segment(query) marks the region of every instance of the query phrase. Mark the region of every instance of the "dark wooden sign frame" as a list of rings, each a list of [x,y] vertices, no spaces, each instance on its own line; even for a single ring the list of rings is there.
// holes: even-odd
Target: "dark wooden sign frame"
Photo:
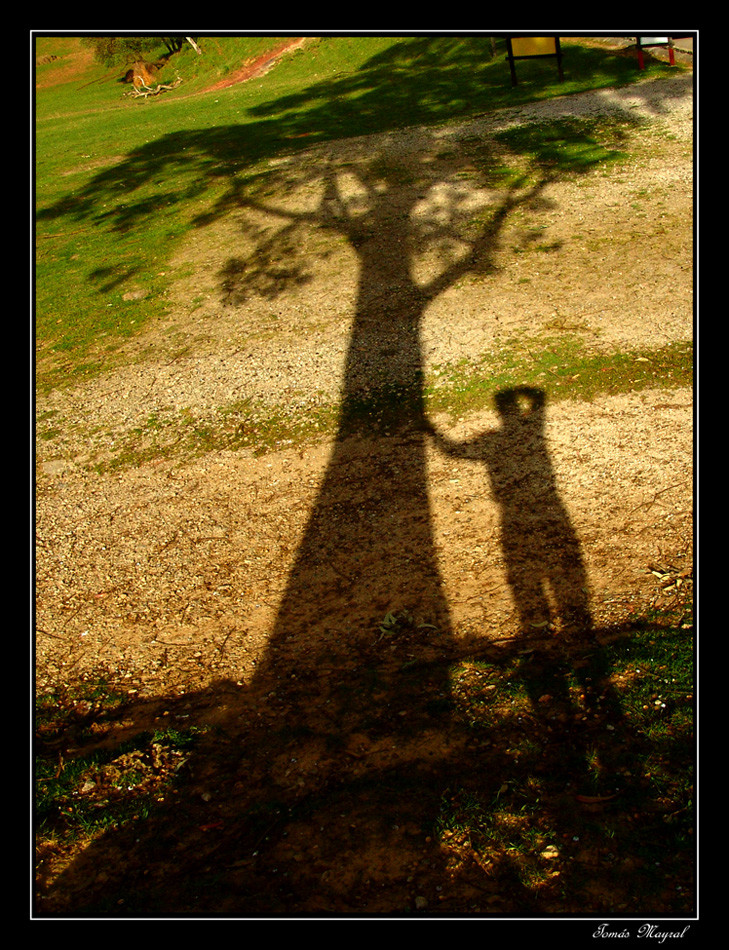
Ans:
[[[506,38],[507,48],[507,56],[510,68],[512,86],[516,86],[518,82],[516,73],[515,60],[520,59],[545,58],[556,58],[557,62],[558,72],[560,82],[564,80],[562,65],[562,52],[559,37],[544,37],[554,40],[555,48],[555,52],[541,53],[537,52],[521,55],[514,53],[512,40],[526,39],[540,39],[542,37],[516,36]]]

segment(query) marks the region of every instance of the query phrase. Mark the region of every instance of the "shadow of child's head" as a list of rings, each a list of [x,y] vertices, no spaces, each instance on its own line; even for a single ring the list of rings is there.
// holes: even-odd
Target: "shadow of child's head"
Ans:
[[[495,396],[495,405],[500,416],[505,423],[510,423],[520,419],[530,418],[542,412],[545,402],[545,392],[538,388],[526,386],[519,386],[497,392]]]

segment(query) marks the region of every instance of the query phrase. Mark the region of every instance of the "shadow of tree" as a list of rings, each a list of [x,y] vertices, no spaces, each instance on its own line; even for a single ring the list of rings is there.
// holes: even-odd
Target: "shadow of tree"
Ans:
[[[397,46],[369,58],[354,75],[312,82],[297,95],[288,95],[249,110],[246,122],[173,131],[131,150],[124,160],[95,175],[84,188],[38,211],[39,220],[68,216],[74,219],[90,219],[120,234],[143,224],[146,218],[199,197],[222,183],[231,186],[230,198],[235,202],[237,176],[251,174],[259,161],[298,153],[314,144],[345,136],[373,134],[472,115],[481,102],[484,110],[513,105],[533,96],[532,90],[510,88],[507,65],[495,79],[482,68],[493,58],[489,38],[465,44],[455,37],[404,38]],[[599,72],[601,84],[613,84],[614,114],[622,123],[635,124],[634,103],[644,98],[651,108],[661,111],[661,99],[648,84],[635,84],[633,66],[626,71],[626,57],[601,50],[597,61],[594,51],[577,47],[569,49],[575,73],[582,79]],[[689,94],[692,77],[678,74],[661,88],[666,100]],[[197,219],[206,224],[231,205],[223,199]],[[568,108],[566,114],[579,114],[579,108]]]
[[[448,898],[437,910],[459,912],[474,902],[496,897],[505,910],[530,911],[539,906],[530,891],[510,875],[507,857],[496,876],[452,875],[432,829],[446,789],[471,776],[489,798],[521,767],[500,743],[498,755],[486,755],[454,715],[449,661],[486,648],[455,637],[436,556],[429,499],[426,451],[431,432],[424,410],[421,325],[428,306],[463,277],[493,267],[505,226],[518,210],[543,199],[551,183],[575,169],[584,172],[610,157],[582,128],[570,129],[591,148],[589,163],[549,141],[549,161],[526,161],[505,142],[479,143],[478,153],[444,151],[436,132],[424,133],[415,146],[350,143],[345,173],[356,188],[346,188],[336,147],[308,162],[271,170],[250,169],[253,158],[276,153],[299,121],[288,113],[284,122],[173,133],[135,151],[123,162],[97,176],[84,191],[46,213],[82,215],[123,234],[161,206],[214,190],[215,201],[197,220],[201,226],[239,208],[255,209],[283,225],[249,263],[233,255],[220,273],[226,294],[282,293],[303,279],[296,244],[300,229],[321,228],[344,240],[356,259],[358,282],[341,390],[339,425],[323,480],[304,531],[264,656],[244,689],[226,681],[185,700],[199,712],[217,710],[214,729],[201,741],[180,794],[143,823],[98,838],[54,885],[46,907],[57,897],[72,914],[206,914],[262,915],[407,912],[422,880],[440,881]],[[508,394],[505,431],[470,447],[486,465],[504,513],[511,588],[527,629],[546,618],[533,614],[533,599],[546,606],[540,581],[547,579],[558,621],[587,633],[591,624],[578,542],[560,504],[539,426],[541,400],[515,422]],[[564,664],[550,649],[522,673],[538,712],[545,678],[553,695],[568,705]],[[530,468],[537,483],[528,493],[495,477],[497,458]],[[488,208],[475,218],[457,176],[467,165],[477,187],[489,190]],[[577,735],[577,767],[561,745],[549,768],[584,771],[585,748]],[[447,200],[437,213],[414,214],[425,197],[444,184]],[[304,210],[285,198],[301,187],[316,187],[316,201]],[[174,187],[134,199],[134,192],[173,173]],[[414,261],[429,250],[437,260],[427,276],[416,279]],[[436,437],[446,451],[466,451]],[[104,207],[123,188],[124,200]]]

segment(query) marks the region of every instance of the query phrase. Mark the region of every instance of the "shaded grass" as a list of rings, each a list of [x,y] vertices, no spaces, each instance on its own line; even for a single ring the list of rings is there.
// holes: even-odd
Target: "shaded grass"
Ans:
[[[536,168],[555,171],[574,176],[614,162],[627,160],[630,153],[621,147],[630,145],[629,132],[631,127],[624,117],[604,116],[595,117],[567,117],[547,122],[525,124],[496,134],[496,140],[508,146],[513,152],[531,158]]]
[[[37,696],[35,715],[35,827],[38,846],[51,841],[68,844],[77,839],[87,839],[107,830],[148,817],[154,807],[175,784],[185,753],[193,747],[199,730],[171,728],[141,731],[119,744],[104,742],[104,737],[120,720],[129,703],[128,694],[102,680],[62,688]]]
[[[566,651],[530,649],[502,652],[491,649],[457,660],[439,660],[452,685],[446,710],[439,692],[431,696],[435,714],[466,738],[467,757],[453,761],[447,772],[423,770],[367,776],[300,792],[300,798],[280,801],[268,788],[247,785],[248,811],[228,814],[221,831],[202,839],[180,819],[201,822],[184,784],[169,783],[180,757],[192,752],[193,773],[197,736],[194,715],[183,732],[137,733],[115,747],[98,750],[98,727],[129,719],[133,702],[123,702],[107,687],[89,700],[89,686],[69,698],[41,697],[37,739],[38,852],[60,843],[70,848],[111,828],[132,830],[143,841],[171,833],[175,842],[199,839],[206,856],[201,863],[196,849],[175,848],[176,867],[155,868],[154,849],[148,852],[149,890],[139,891],[139,875],[120,881],[113,901],[123,901],[128,913],[176,905],[176,887],[184,888],[188,909],[220,910],[219,901],[234,895],[237,910],[250,907],[236,883],[236,866],[249,867],[245,855],[254,851],[256,871],[250,909],[276,906],[276,876],[288,831],[336,824],[338,814],[357,803],[374,827],[396,827],[405,811],[446,858],[449,871],[440,880],[452,908],[498,912],[501,904],[522,913],[691,913],[693,908],[694,832],[694,653],[688,600],[679,610],[647,617],[597,643]],[[295,757],[306,748],[307,737],[290,728],[283,711],[266,741],[267,755]],[[233,742],[222,734],[209,750],[206,772],[236,770],[245,731]],[[430,664],[413,664],[400,672],[416,693],[443,685]],[[405,912],[419,881],[392,880],[390,909]],[[114,794],[99,778],[112,764],[122,764]],[[154,744],[163,763],[152,782],[141,766],[151,761]],[[79,705],[90,701],[83,732],[79,731]],[[169,812],[169,798],[176,787],[177,805]],[[383,716],[372,695],[372,716]],[[100,802],[98,788],[105,787],[107,800]],[[481,880],[480,898],[470,885]],[[481,904],[490,893],[496,904]]]
[[[611,644],[593,650],[576,663],[527,653],[503,663],[475,659],[453,667],[454,711],[463,723],[486,743],[469,778],[445,790],[434,831],[456,856],[472,852],[495,874],[509,873],[523,890],[525,901],[545,901],[552,910],[580,911],[578,893],[600,892],[603,906],[614,909],[657,907],[676,914],[691,912],[695,853],[694,830],[694,661],[691,629],[684,624],[664,625],[646,620]],[[496,788],[489,772],[496,762],[503,780]],[[632,890],[625,888],[621,875],[630,877]]]

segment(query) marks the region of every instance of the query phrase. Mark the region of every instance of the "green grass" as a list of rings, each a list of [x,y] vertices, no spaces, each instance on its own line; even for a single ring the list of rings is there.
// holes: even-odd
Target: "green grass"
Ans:
[[[140,731],[120,743],[105,744],[102,739],[112,725],[118,723],[129,703],[127,694],[103,681],[92,681],[69,688],[60,688],[37,696],[35,715],[35,826],[38,846],[54,841],[68,844],[149,816],[159,802],[175,787],[177,775],[186,755],[195,744],[199,730],[170,728]]]
[[[455,855],[472,849],[481,864],[502,875],[505,867],[523,889],[526,902],[548,895],[552,908],[575,909],[571,893],[562,891],[560,880],[570,874],[575,890],[598,880],[612,896],[614,909],[622,899],[651,906],[669,890],[677,908],[690,907],[694,845],[694,660],[692,631],[686,624],[653,618],[606,647],[596,648],[578,663],[526,654],[503,661],[474,659],[457,664],[452,670],[454,713],[483,745],[469,778],[445,790],[434,831]],[[640,866],[639,892],[628,896],[620,885],[621,870],[629,859],[631,871]],[[494,787],[493,767],[502,762],[503,783]],[[591,862],[599,854],[599,866]]]
[[[183,85],[149,102],[126,99],[116,73],[79,58],[79,42],[71,37],[37,37],[36,48],[38,89],[36,95],[36,326],[39,386],[60,386],[110,366],[121,342],[167,311],[166,292],[175,276],[170,266],[171,256],[182,240],[270,160],[316,142],[462,118],[501,107],[605,85],[620,85],[665,72],[667,67],[656,63],[640,74],[631,58],[566,42],[565,83],[541,63],[524,64],[519,86],[511,89],[502,39],[493,57],[489,39],[462,37],[326,37],[285,58],[262,79],[209,93],[202,90],[281,39],[273,37],[201,37],[202,57],[187,46],[169,62],[163,80],[176,73],[184,77]],[[553,149],[572,148],[565,140],[552,143]]]
[[[622,149],[622,145],[630,147],[631,124],[622,116],[600,116],[579,118],[570,117],[543,123],[525,124],[499,133],[495,136],[496,140],[505,144],[515,153],[530,157],[540,170],[549,169],[572,175],[593,171],[596,167],[626,160],[630,153]]]
[[[599,396],[639,391],[648,387],[675,388],[693,385],[693,345],[689,342],[672,343],[660,348],[622,352],[606,352],[592,349],[576,336],[555,336],[529,341],[513,340],[502,345],[498,351],[485,354],[473,361],[466,361],[456,369],[445,367],[435,383],[427,387],[428,405],[431,412],[448,412],[454,416],[470,410],[478,410],[489,406],[496,391],[520,385],[538,386],[544,389],[550,402],[566,399],[589,401]]]

